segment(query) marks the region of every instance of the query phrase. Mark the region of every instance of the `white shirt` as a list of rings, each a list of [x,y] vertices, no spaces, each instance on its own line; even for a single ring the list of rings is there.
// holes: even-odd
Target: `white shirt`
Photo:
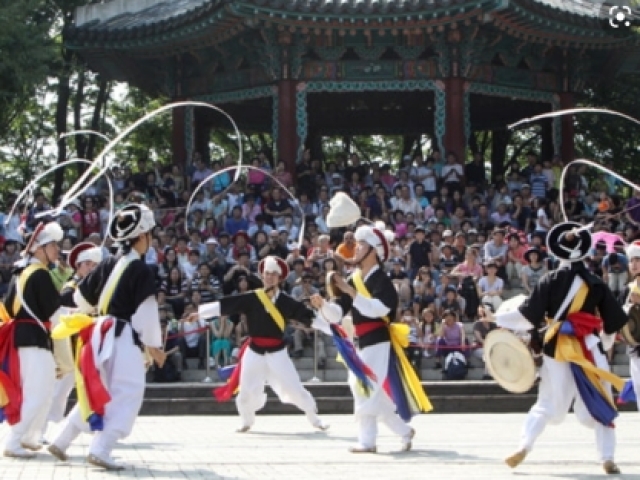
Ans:
[[[542,224],[542,222],[543,222],[548,225],[549,220],[545,211],[544,208],[539,208],[537,212],[535,230],[544,232],[548,231],[548,227]]]
[[[445,182],[446,183],[455,182],[459,182],[464,174],[462,165],[457,163],[453,164],[445,164],[442,168],[441,175]],[[447,174],[452,171],[455,173],[447,178]]]
[[[185,334],[184,338],[189,348],[194,348],[198,346],[198,341],[201,333],[192,333],[201,328],[207,327],[204,320],[200,319],[199,321],[195,322],[183,322],[182,327],[183,331]]]

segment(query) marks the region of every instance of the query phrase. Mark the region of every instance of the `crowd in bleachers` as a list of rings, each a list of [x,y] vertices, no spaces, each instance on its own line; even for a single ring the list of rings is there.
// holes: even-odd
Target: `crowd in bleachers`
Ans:
[[[305,152],[292,176],[282,161],[273,165],[263,152],[250,161],[279,180],[290,192],[286,192],[261,171],[246,171],[235,184],[233,171],[225,172],[201,186],[188,212],[185,207],[195,188],[213,173],[235,164],[232,155],[208,163],[197,154],[185,172],[179,166],[159,167],[140,159],[134,168],[114,168],[67,207],[60,220],[66,235],[62,246],[65,251],[81,240],[102,244],[111,208],[107,182],[111,182],[115,191],[113,207],[118,208],[131,201],[147,203],[155,212],[158,223],[146,261],[157,273],[157,296],[168,349],[173,354],[165,378],[178,379],[189,358],[197,358],[199,367],[228,365],[236,361],[237,349],[247,334],[243,317],[205,319],[193,324],[183,319],[200,304],[246,291],[261,284],[256,272],[257,262],[269,254],[285,258],[292,270],[282,286],[297,299],[306,300],[315,292],[324,294],[327,271],[350,272],[355,249],[354,228],[328,229],[326,222],[331,196],[339,190],[348,193],[359,206],[364,219],[384,222],[395,234],[388,271],[401,299],[396,318],[411,325],[410,357],[418,369],[423,357],[436,356],[442,368],[448,354],[457,350],[461,357],[481,356],[482,341],[493,327],[484,312],[498,310],[508,289],[520,288],[527,292],[555,262],[546,255],[545,240],[548,229],[563,219],[558,196],[563,188],[567,216],[582,223],[596,221],[595,230],[617,233],[627,242],[635,237],[640,218],[640,194],[625,200],[615,179],[600,175],[590,178],[584,167],[572,166],[560,186],[561,158],[541,159],[531,151],[523,162],[508,164],[505,174],[490,181],[484,158],[476,154],[468,164],[460,163],[453,153],[443,157],[436,150],[426,157],[421,154],[402,157],[397,168],[378,162],[362,162],[357,154],[343,155],[322,163]],[[612,249],[597,243],[589,262],[590,268],[604,278],[619,293],[627,282],[627,259],[614,242]],[[0,258],[1,292],[6,291],[13,263],[19,258],[19,214],[7,217],[14,198],[6,197]],[[293,320],[285,332],[292,356],[299,359],[315,333],[319,368],[326,366],[326,338]],[[52,273],[60,285],[72,274],[63,256]],[[39,192],[28,216],[49,209],[51,200]],[[465,334],[465,322],[475,322],[471,337]],[[112,245],[106,239],[105,255]]]

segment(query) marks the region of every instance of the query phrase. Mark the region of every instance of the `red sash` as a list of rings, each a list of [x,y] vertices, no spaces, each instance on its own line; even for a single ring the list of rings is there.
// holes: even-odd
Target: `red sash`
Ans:
[[[355,334],[357,337],[361,337],[378,329],[387,328],[387,324],[382,322],[363,322],[365,323],[354,324]]]

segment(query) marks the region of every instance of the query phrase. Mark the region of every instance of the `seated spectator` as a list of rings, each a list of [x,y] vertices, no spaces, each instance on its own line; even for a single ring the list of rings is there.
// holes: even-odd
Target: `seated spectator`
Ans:
[[[464,326],[459,320],[458,314],[454,310],[446,309],[443,313],[443,318],[438,336],[438,348],[436,354],[438,361],[436,368],[442,368],[445,358],[451,353],[456,351],[461,353],[466,356],[468,355],[466,338]]]
[[[240,314],[240,318],[234,329],[235,340],[235,344],[240,348],[245,342],[249,338],[247,322],[247,318],[246,314]],[[233,351],[232,354],[233,357]]]
[[[407,272],[404,270],[403,266],[404,262],[399,258],[393,260],[393,268],[388,274],[388,275],[396,289],[398,293],[400,304],[407,304],[411,298],[411,286]]]
[[[241,254],[247,254],[250,262],[252,263],[258,261],[257,253],[254,247],[250,244],[250,239],[246,232],[241,230],[234,234],[231,241],[232,245],[227,258],[228,263],[237,263]]]
[[[343,237],[343,241],[337,248],[334,257],[337,261],[341,270],[345,269],[345,264],[348,271],[352,268],[350,266],[352,261],[355,257],[355,250],[356,244],[353,230],[352,232],[349,230],[344,233]]]
[[[262,259],[270,255],[275,256],[281,258],[286,258],[288,254],[288,250],[285,243],[284,246],[281,241],[279,232],[276,230],[272,230],[269,235],[268,243],[264,245],[260,251],[258,251],[258,258]]]
[[[464,310],[463,301],[459,295],[455,287],[449,285],[444,292],[444,298],[441,303],[441,311],[451,311],[456,314],[456,318],[461,319],[463,315]]]
[[[421,347],[422,343],[422,332],[418,320],[414,315],[411,307],[408,306],[403,309],[401,320],[403,323],[409,327],[409,343],[406,349],[407,358],[408,358],[415,370],[418,377],[421,377],[421,368],[423,352]]]
[[[527,249],[527,247],[520,242],[520,237],[516,234],[510,234],[508,238],[508,248],[506,258],[506,273],[508,282],[518,281],[522,275],[522,269],[526,263],[524,260],[523,256]]]
[[[433,307],[422,309],[420,328],[420,337],[422,341],[423,356],[427,358],[435,355],[437,346],[438,336],[438,326],[435,320],[435,311]]]
[[[497,276],[498,268],[498,263],[494,260],[490,260],[485,264],[486,275],[478,281],[478,294],[483,304],[491,304],[495,312],[496,312],[502,303],[502,295],[504,287],[504,283],[502,279]]]
[[[161,288],[157,291],[156,295],[158,307],[160,309],[164,309],[166,312],[166,318],[170,321],[176,318],[174,310],[172,305],[167,302],[166,297],[166,291]]]
[[[213,275],[209,266],[207,263],[201,263],[198,268],[198,271],[191,280],[189,288],[190,292],[197,291],[199,292],[203,303],[208,303],[216,301],[218,298],[221,290],[219,281],[217,277]]]
[[[180,269],[174,266],[170,271],[166,279],[162,283],[160,288],[166,292],[166,300],[173,308],[176,318],[181,318],[184,311],[185,299],[188,288],[188,284],[186,280],[183,279],[183,275]]]
[[[491,261],[495,262],[498,269],[498,276],[504,279],[506,278],[506,271],[505,264],[508,247],[507,243],[504,241],[505,237],[505,230],[501,229],[497,229],[493,231],[492,240],[486,243],[484,247],[484,262]]]
[[[206,348],[206,333],[196,331],[207,327],[206,321],[202,319],[195,321],[187,321],[189,315],[197,311],[194,303],[190,301],[185,304],[184,313],[180,321],[180,333],[184,335],[180,337],[179,342],[180,349],[182,356],[182,366],[183,370],[188,369],[187,358],[198,358],[198,369],[205,369],[205,359],[207,355]]]
[[[266,223],[266,218],[264,214],[260,214],[255,216],[255,223],[247,229],[247,233],[251,238],[255,238],[257,233],[262,232],[268,236],[273,229],[271,226]]]
[[[547,273],[547,268],[541,261],[541,255],[539,250],[535,247],[531,247],[524,254],[523,258],[527,263],[522,270],[522,286],[529,295],[536,284],[537,285],[543,275]]]
[[[422,311],[431,305],[435,305],[435,287],[428,267],[424,266],[419,269],[416,278],[413,283],[413,289],[414,293],[413,302],[413,312],[415,317],[418,317]]]
[[[474,339],[472,355],[484,362],[484,350],[483,346],[487,335],[492,331],[498,328],[492,318],[493,310],[493,306],[490,304],[487,304],[478,306],[478,315],[479,319],[475,322],[473,326]],[[492,379],[485,365],[485,368],[483,378],[485,380]]]
[[[318,291],[312,284],[313,280],[313,276],[310,271],[306,271],[302,274],[301,281],[294,286],[291,291],[291,296],[295,299],[301,301],[307,300],[314,294],[318,293]]]
[[[326,258],[333,258],[334,253],[330,245],[330,239],[329,235],[323,234],[318,237],[317,242],[317,246],[311,248],[307,255],[307,260],[306,267],[311,268],[311,263],[322,261]]]
[[[225,230],[232,235],[234,235],[240,231],[245,232],[249,229],[249,222],[246,217],[242,217],[242,207],[238,206],[233,206],[231,217],[228,218],[225,223]]]
[[[185,279],[189,281],[193,280],[196,274],[200,264],[200,251],[195,249],[189,251],[188,258],[188,262],[182,265],[183,270]]]
[[[238,263],[228,270],[223,279],[223,295],[230,295],[237,287],[240,277],[246,277],[249,284],[249,289],[254,289],[262,286],[262,281],[253,271],[252,267],[249,262],[249,258],[247,253],[243,251],[238,258]]]
[[[225,316],[220,318],[214,318],[211,324],[211,357],[216,366],[221,367],[229,365],[230,361],[232,346],[232,335],[234,326],[231,320]]]

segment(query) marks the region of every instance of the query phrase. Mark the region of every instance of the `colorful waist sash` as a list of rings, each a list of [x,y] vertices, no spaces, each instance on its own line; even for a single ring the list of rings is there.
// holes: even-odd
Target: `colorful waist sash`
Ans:
[[[52,339],[63,339],[78,334],[75,359],[75,376],[78,401],[82,419],[88,423],[92,431],[101,431],[104,427],[103,419],[106,406],[111,400],[110,395],[102,380],[100,372],[101,357],[110,331],[115,328],[116,320],[110,317],[104,317],[98,321],[93,317],[81,313],[61,317],[61,322],[52,333]],[[100,331],[95,331],[98,326]]]
[[[545,343],[557,336],[557,341],[554,359],[558,361],[570,363],[572,372],[581,398],[594,419],[605,426],[613,426],[613,420],[617,417],[618,413],[613,399],[603,386],[601,382],[609,382],[618,392],[624,389],[625,381],[609,371],[596,367],[592,353],[586,343],[586,338],[595,331],[600,331],[602,327],[601,319],[591,314],[583,312],[575,312],[568,315],[566,320],[554,324],[550,327],[545,335]]]
[[[14,344],[15,332],[15,328],[18,322],[23,323],[31,323],[37,325],[38,323],[32,319],[14,319],[0,325],[0,423],[6,420],[9,425],[14,425],[20,422],[21,418],[22,392],[20,363],[18,351]],[[50,328],[50,322],[43,322],[46,328]]]

